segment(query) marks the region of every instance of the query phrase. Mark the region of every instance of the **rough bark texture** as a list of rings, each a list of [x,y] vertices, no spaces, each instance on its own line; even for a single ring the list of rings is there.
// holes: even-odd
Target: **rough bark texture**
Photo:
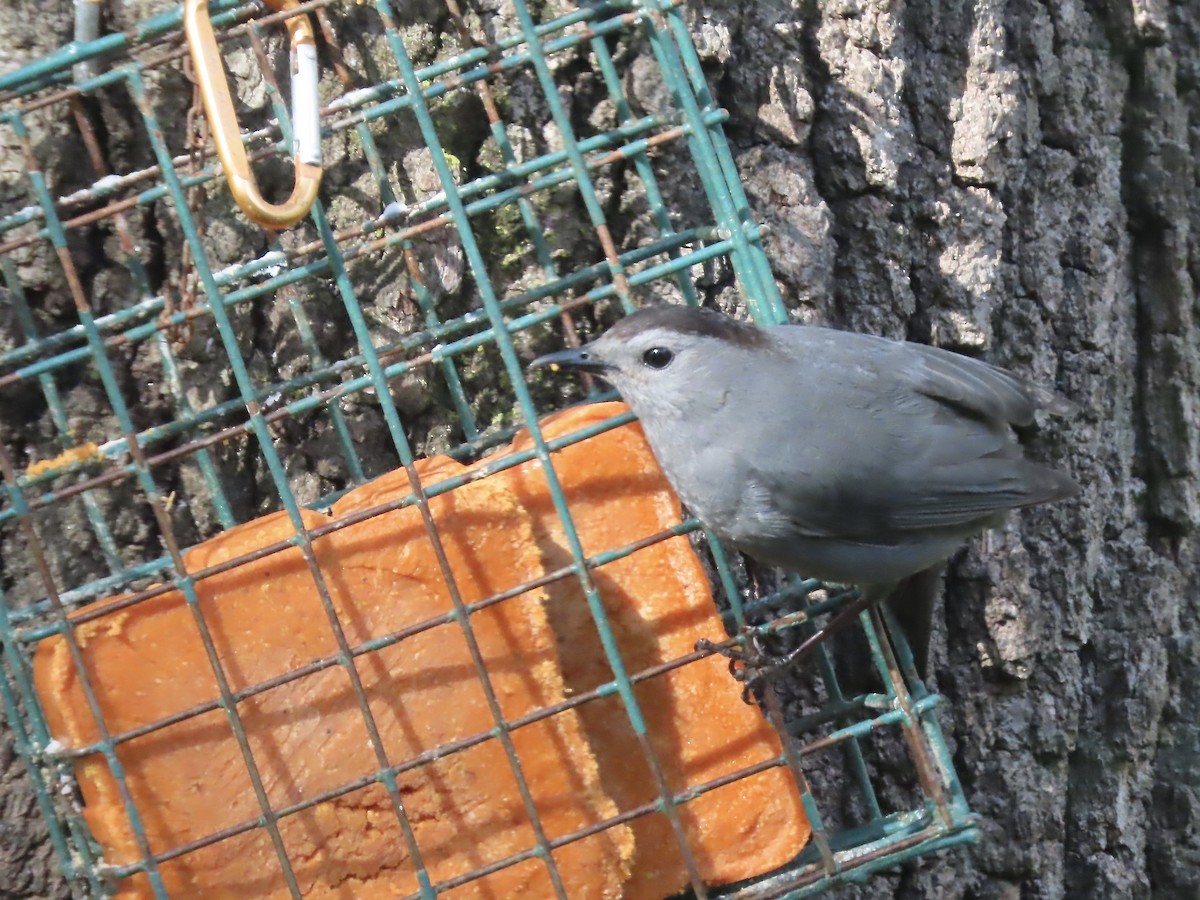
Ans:
[[[772,226],[769,249],[785,298],[798,317],[969,351],[1056,385],[1084,407],[1079,418],[1025,434],[1030,454],[1068,468],[1085,488],[1080,501],[1027,513],[953,561],[936,621],[931,680],[949,701],[941,717],[984,837],[977,847],[930,858],[841,894],[861,898],[1200,897],[1200,648],[1194,636],[1199,607],[1200,345],[1193,328],[1200,257],[1200,3],[1055,0],[731,2],[692,3],[689,17],[719,103],[732,112],[727,131],[757,216]],[[0,729],[0,897],[63,896],[23,769]],[[0,68],[9,69],[70,39],[70,3],[0,5]],[[337,145],[331,184],[360,220],[378,198],[361,199],[349,143]],[[346,475],[320,469],[321,447],[309,445],[287,459],[312,495],[336,488]],[[616,180],[601,183],[618,228],[634,241],[645,213]],[[6,418],[24,446],[53,442],[43,411],[33,404]],[[454,246],[430,247],[450,303],[461,303],[462,257]],[[220,461],[249,483],[241,510],[259,508],[264,478],[241,448]],[[221,266],[265,247],[258,236],[229,216]],[[621,57],[635,101],[653,107],[653,87],[638,80],[649,51],[635,47]],[[573,70],[575,115],[585,120],[603,86],[582,65]],[[120,143],[130,131],[128,109],[103,109],[113,155],[142,153]],[[542,102],[527,79],[506,98],[514,117],[535,119]],[[99,388],[85,378],[72,385],[71,410],[85,425]],[[111,14],[121,28],[153,12],[151,3],[113,2]],[[479,149],[477,105],[464,103],[461,146]],[[578,250],[591,239],[545,210],[559,241]],[[380,328],[385,330],[397,269],[379,272]],[[151,522],[143,510],[129,513],[125,538],[145,546]],[[408,394],[412,418],[420,421],[436,398],[415,381]],[[684,218],[696,197],[683,176],[666,187]],[[15,185],[24,175],[10,147],[0,154],[0,178]],[[147,220],[145,241],[160,241],[170,270],[170,226]],[[728,276],[716,270],[702,286],[718,301],[731,301]],[[276,322],[258,314],[263,366],[269,364]],[[431,419],[414,438],[423,449],[448,441]],[[380,420],[365,408],[351,416],[366,443]],[[103,296],[105,245],[96,243],[95,290]],[[56,188],[63,193],[92,179],[59,171]],[[420,11],[434,32],[445,24],[432,2]],[[5,588],[18,593],[28,573],[8,571]],[[189,519],[184,534],[206,534],[212,523]],[[48,274],[41,294],[49,305],[60,285]],[[47,320],[70,316],[61,295]],[[411,182],[429,169],[405,160]],[[372,44],[367,34],[353,41],[364,56]],[[382,77],[363,62],[363,84]],[[69,151],[47,152],[64,170]],[[124,371],[148,364],[130,353]]]

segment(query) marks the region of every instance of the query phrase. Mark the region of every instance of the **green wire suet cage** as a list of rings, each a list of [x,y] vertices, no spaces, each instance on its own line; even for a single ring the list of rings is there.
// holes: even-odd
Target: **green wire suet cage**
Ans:
[[[718,303],[770,324],[787,318],[748,202],[682,8],[670,0],[464,6],[321,0],[278,9],[239,0],[213,0],[207,11],[234,81],[244,147],[266,194],[285,195],[292,180],[293,117],[287,97],[289,23],[308,17],[319,64],[319,123],[325,170],[317,199],[288,231],[259,229],[235,208],[209,137],[179,8],[104,34],[93,3],[76,42],[0,78],[0,136],[25,169],[7,179],[0,214],[0,470],[0,628],[3,706],[64,877],[75,896],[102,896],[138,872],[164,897],[156,867],[168,856],[146,845],[142,810],[123,794],[144,858],[130,866],[105,865],[71,794],[72,755],[54,744],[33,682],[32,660],[40,642],[73,631],[68,614],[97,599],[128,590],[132,606],[164,584],[195,600],[195,584],[180,563],[182,549],[264,513],[284,510],[304,546],[303,507],[326,509],[340,493],[430,451],[474,461],[528,427],[534,446],[512,460],[539,459],[550,473],[557,448],[592,436],[596,428],[547,443],[537,419],[563,403],[562,387],[527,381],[523,363],[649,302]],[[692,881],[695,896],[805,897],[977,836],[936,720],[937,698],[921,685],[901,635],[875,612],[859,617],[871,687],[843,692],[832,646],[767,689],[762,706],[789,737],[779,760],[798,784],[814,837],[786,867],[745,884],[716,888]],[[811,634],[845,599],[799,579],[750,592],[744,566],[709,539],[707,550],[734,644],[753,632]],[[608,622],[587,574],[637,547],[588,559],[575,538],[567,578],[582,579],[601,639],[611,645]],[[613,652],[608,686],[641,729],[633,671]],[[121,779],[121,735],[99,725],[102,739],[87,751]],[[871,761],[877,743],[906,760],[889,776]],[[263,796],[260,816],[243,828],[270,830],[281,814]],[[211,705],[234,721],[242,699],[224,689]],[[819,784],[854,799],[831,812]],[[687,519],[661,537],[690,533],[703,545],[698,523]],[[657,809],[667,815],[690,797],[663,793]],[[564,515],[570,503],[551,475],[550,492]],[[287,854],[273,858],[299,897]],[[384,766],[371,777],[394,792],[394,775]],[[462,479],[428,486],[427,495],[454,491]],[[820,691],[790,691],[786,684],[819,681]],[[235,727],[248,768],[253,750]],[[550,858],[542,844],[520,858]],[[447,888],[423,879],[422,896]],[[189,850],[229,838],[217,832]],[[329,664],[350,665],[352,647]]]

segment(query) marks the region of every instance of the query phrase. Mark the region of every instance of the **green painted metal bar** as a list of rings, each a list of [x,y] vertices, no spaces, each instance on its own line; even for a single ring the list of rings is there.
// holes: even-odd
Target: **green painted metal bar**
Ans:
[[[130,79],[130,88],[175,203],[182,230],[193,251],[193,260],[238,387],[248,411],[252,428],[281,501],[302,544],[306,559],[312,563],[312,551],[298,506],[258,404],[256,388],[242,358],[236,335],[207,262],[205,250],[188,207],[182,187],[176,177],[161,130],[150,110],[142,80],[138,76]],[[299,890],[293,870],[260,779],[234,705],[228,699],[228,687],[224,684],[219,662],[214,657],[213,662],[223,700],[264,816],[264,823],[280,860],[289,889],[298,898]],[[386,768],[386,754],[352,661],[344,652],[345,640],[318,567],[311,569],[335,635],[343,652],[342,662],[354,688],[376,753]],[[429,881],[415,837],[394,777],[381,777],[403,831],[408,850],[417,867],[423,894],[429,896]],[[191,578],[176,578],[176,585],[185,591],[185,596],[195,596]],[[201,616],[197,621],[203,637],[208,630]]]
[[[176,417],[188,418],[195,414],[182,380],[168,330],[159,328],[154,336],[161,363],[165,382],[172,398]],[[200,448],[195,455],[196,463],[207,491],[206,499],[211,505],[222,527],[230,529],[235,523],[226,494],[211,454],[207,448]],[[118,216],[117,225],[122,251],[121,261],[130,274],[139,296],[146,297],[152,293],[150,278],[135,249],[130,247],[131,237],[122,216]],[[120,574],[125,568],[123,563],[117,567],[110,567],[114,574]]]
[[[645,149],[627,151],[633,160],[637,176],[646,193],[646,200],[662,237],[669,238],[676,232],[658,184],[657,178]],[[614,100],[616,111],[621,125],[628,127],[636,121],[622,87],[621,80],[606,41],[601,38],[594,38],[591,43],[592,52],[609,93]],[[699,300],[694,284],[684,270],[676,271],[674,281],[687,305],[698,306]],[[673,260],[679,257],[678,251],[668,251]],[[717,115],[712,117],[714,122],[726,117]]]
[[[717,570],[722,589],[733,616],[737,631],[743,647],[750,628],[746,616],[746,609],[732,574],[724,547],[715,534],[705,528],[705,536]],[[827,866],[831,865],[828,853],[824,820],[807,780],[797,771],[796,776],[797,785],[805,815],[809,823],[814,840],[818,843]],[[772,714],[772,721],[777,714],[777,704],[766,703],[767,711]],[[789,737],[785,729],[780,728],[781,738],[786,741]],[[764,689],[769,692],[775,688],[768,682]]]
[[[351,480],[358,483],[365,481],[362,465],[342,408],[343,396],[336,396],[328,403],[327,408],[341,454]],[[327,367],[328,363],[317,342],[302,302],[293,286],[287,285],[280,288],[279,292],[285,299],[302,344],[308,352],[311,368],[322,369]],[[291,145],[293,138],[287,107],[274,76],[268,66],[263,66],[264,83],[285,143]],[[286,254],[278,233],[270,234],[268,257],[274,257],[286,261]],[[253,21],[250,26],[257,51],[263,39],[261,28]],[[284,390],[271,393],[282,395]],[[319,386],[323,384],[323,380],[315,383]]]
[[[480,436],[460,374],[453,358],[448,356],[438,364],[467,441],[472,441]],[[360,123],[356,128],[370,171],[381,194],[380,201],[386,209],[399,202],[386,172],[385,167],[370,129],[365,123]],[[430,331],[443,332],[444,327],[428,288],[415,272],[410,272],[410,281],[416,302]],[[405,238],[399,245],[407,260],[417,250],[411,238]]]
[[[606,243],[606,237],[610,241],[608,223],[590,174],[591,170],[586,161],[549,67],[546,53],[534,38],[536,26],[524,0],[515,0],[514,9],[521,29],[528,38],[531,61],[551,116],[568,158],[575,183],[593,228],[597,232],[620,303],[627,313],[636,308],[624,284],[626,275],[624,267],[614,249],[610,250]]]
[[[131,433],[132,425],[125,403],[88,309],[78,308],[77,315],[87,334],[92,353],[92,361],[100,377],[106,395],[123,431]],[[141,814],[133,800],[125,780],[123,765],[109,742],[103,755],[116,780],[123,805],[143,860],[149,860],[150,851]],[[55,248],[61,251],[67,248],[66,237],[54,213],[49,188],[42,173],[35,168],[27,173],[34,192],[46,210],[47,222]],[[106,737],[108,732],[101,709],[89,682],[78,647],[71,632],[66,632],[65,636],[87,698],[89,708],[101,735]],[[32,515],[18,486],[6,485],[14,512],[32,524]],[[157,897],[166,897],[161,875],[151,861],[146,869],[151,887]],[[159,496],[148,471],[143,470],[138,475],[147,497]],[[27,144],[29,136],[22,120],[17,115],[12,121],[17,137]],[[54,591],[53,584],[46,583],[47,591]],[[60,605],[56,612],[60,617],[64,614]]]
[[[558,896],[566,900],[565,888],[540,823],[532,792],[523,772],[523,768],[510,737],[492,684],[455,582],[455,578],[441,549],[425,495],[421,490],[414,501],[421,509],[439,557],[439,565],[454,602],[458,623],[471,650],[475,667],[497,727],[497,737],[501,741],[538,841],[541,856]],[[312,216],[332,264],[335,280],[367,366],[393,442],[403,465],[411,467],[415,459],[403,430],[372,340],[361,312],[362,308],[341,262],[337,245],[320,201],[313,205]],[[298,535],[310,551],[309,540],[297,510],[293,522]],[[387,770],[387,760],[382,758],[381,779],[394,779],[394,773]],[[370,720],[364,693],[361,712]],[[279,110],[280,122],[286,121],[287,112]],[[319,570],[314,567],[314,578],[320,579]],[[368,725],[374,735],[374,724],[369,721]],[[334,616],[334,628],[338,627]]]
[[[574,175],[566,150],[551,152],[508,168],[502,173],[482,176],[463,186],[460,195],[465,199],[495,191],[500,194],[467,203],[467,213],[473,215],[505,205],[512,197],[524,195],[525,191],[511,188],[505,193],[506,186],[515,181],[529,184],[529,190],[536,192],[549,189],[574,180]],[[645,154],[654,135],[678,126],[674,116],[652,115],[619,126],[611,131],[587,138],[577,142],[589,170],[598,166],[603,158],[610,155],[633,156]],[[444,193],[439,193],[412,207],[411,216],[417,218],[446,208]],[[720,110],[706,112],[705,121],[715,123],[727,120],[729,114]]]
[[[555,263],[538,214],[527,194],[519,190],[516,200],[519,214],[539,265],[545,277],[553,281],[560,277],[559,269]],[[512,179],[515,170],[520,164],[495,105],[487,80],[476,83],[477,91],[489,120],[489,133],[499,152],[504,165],[503,179],[506,183]],[[464,21],[457,2],[451,2],[450,11],[461,41],[468,46],[477,46],[469,28]],[[487,47],[488,60],[494,64],[499,53]],[[482,179],[474,179],[472,184],[478,184]],[[460,197],[467,196],[465,191],[460,193]]]
[[[117,575],[125,575],[125,566],[94,493],[87,491],[80,496],[87,520],[109,571]],[[6,257],[0,260],[0,269],[11,298],[18,322],[27,340],[38,340],[38,331],[22,285],[11,259]],[[55,381],[49,373],[43,373],[37,377],[55,428],[59,435],[59,442],[65,451],[77,446]]]
[[[101,755],[116,782],[121,804],[126,815],[143,859],[149,858],[150,852],[142,819],[129,791],[123,764],[116,753],[93,687],[83,662],[78,645],[65,623],[62,607],[58,606],[55,611],[63,625],[65,639],[80,681],[87,705],[101,736]],[[22,664],[18,658],[8,673],[24,691],[29,704],[36,707],[38,696]],[[20,516],[32,522],[32,517],[18,488],[6,480],[4,489]],[[151,888],[157,898],[166,897],[161,877],[152,864],[147,870]],[[52,591],[54,586],[48,582],[45,589]],[[34,541],[39,539],[30,525]],[[37,727],[44,730],[44,719]],[[34,548],[30,548],[31,553],[37,552]]]
[[[451,58],[416,70],[418,80],[423,83],[440,78],[456,69],[485,62],[494,49],[500,51],[510,50],[522,45],[526,39],[524,34],[517,32],[496,37],[490,47],[475,47]],[[628,9],[632,4],[632,0],[601,0],[577,4],[574,9],[538,26],[536,35],[539,40],[557,32],[593,20],[606,11]],[[391,79],[356,90],[331,103],[331,109],[338,110],[380,101],[405,92],[401,79]],[[472,72],[460,74],[455,84],[467,83]],[[559,46],[553,42],[547,42],[546,46]]]
[[[14,365],[71,341],[83,339],[82,329],[76,326],[35,342],[29,342],[0,356],[0,366]],[[162,312],[166,305],[161,296],[142,301],[126,310],[119,310],[97,320],[99,329],[106,333],[131,320],[144,319]],[[215,275],[218,284],[222,285],[260,272],[279,268],[287,259],[272,252],[241,266],[233,266]],[[520,198],[524,194],[520,188],[510,188],[469,204],[467,209],[470,216],[495,209]],[[283,276],[277,276],[264,285],[260,293],[280,283],[277,279],[284,277],[297,281],[328,270],[328,261],[318,260]],[[607,147],[625,155],[642,155],[648,145],[645,139],[634,140],[623,146],[614,145],[601,136],[582,142],[581,147],[591,144]],[[533,191],[549,190],[571,179],[571,169],[562,170],[528,182]],[[558,164],[565,153],[555,153],[514,169],[515,173],[533,174]],[[485,176],[464,187],[464,194],[475,194],[498,186],[510,179],[500,176]],[[672,241],[676,234],[664,232],[663,239],[648,246],[665,246],[669,254],[676,255],[679,244]],[[157,202],[166,196],[166,187],[142,192],[146,204]],[[443,198],[417,207],[414,211],[428,212],[445,206]],[[185,320],[183,313],[178,313],[167,322],[178,324]],[[181,180],[189,188],[200,183],[194,178]],[[344,259],[352,258],[356,248],[341,252]],[[724,113],[710,113],[711,118],[724,118]],[[638,133],[641,128],[629,128],[629,135]],[[153,325],[137,330],[142,334]],[[644,253],[646,248],[637,248],[635,252]],[[697,229],[690,229],[685,233],[694,234]],[[550,288],[555,294],[562,289]],[[48,237],[44,230],[38,236]]]
[[[620,696],[634,731],[642,741],[644,753],[659,786],[663,812],[668,816],[685,859],[691,855],[677,810],[670,801],[661,764],[648,741],[646,725],[604,612],[599,594],[583,562],[584,555],[565,497],[537,422],[537,414],[524,381],[521,365],[504,321],[503,312],[488,280],[486,263],[475,240],[464,203],[458,195],[455,180],[439,143],[436,129],[425,103],[421,100],[413,105],[420,131],[432,154],[434,166],[459,229],[460,237],[482,301],[496,334],[496,342],[513,386],[519,408],[525,419],[546,475],[554,507],[563,525],[568,544],[589,609],[597,628],[605,656],[620,685]],[[410,60],[396,32],[388,0],[378,0],[377,5],[384,22],[386,36],[406,86],[415,97],[419,97],[420,86]],[[692,863],[689,867],[694,890],[702,900],[706,891]],[[528,12],[516,1],[523,25],[529,21]],[[578,160],[578,147],[573,152]]]
[[[163,536],[168,545],[174,571],[173,582],[183,595],[195,621],[221,696],[221,705],[239,748],[263,817],[263,824],[282,867],[289,892],[296,898],[302,896],[273,813],[261,774],[253,755],[241,717],[232,698],[227,676],[200,606],[193,579],[188,574],[168,525],[163,530]],[[127,407],[113,376],[102,339],[86,311],[80,311],[80,317],[88,333],[93,352],[93,361],[100,369],[110,403],[119,420],[122,432],[130,436],[134,431]],[[165,175],[169,180],[173,171],[160,128],[151,111],[141,80],[139,76],[129,81],[132,98],[142,114],[143,122]],[[186,197],[176,182],[172,191],[185,235],[193,244],[196,267],[202,278],[207,274],[203,248],[187,211]],[[135,459],[138,480],[146,497],[157,507],[163,499],[146,464]],[[145,860],[153,873],[157,869],[147,854]],[[47,208],[48,221],[53,215],[52,208]],[[236,370],[239,360],[230,358]]]
[[[681,63],[691,89],[681,88],[681,94],[690,120],[694,122],[700,109],[711,107],[714,103],[697,53],[680,10],[665,0],[644,0],[649,5],[655,6],[666,22],[675,39],[670,45],[661,45],[663,53],[674,53],[668,70],[677,72]],[[748,244],[741,244],[733,253],[735,264],[739,259],[750,277],[746,282],[748,305],[756,321],[766,324],[782,324],[788,321],[787,314],[765,254],[761,252],[752,252]],[[753,221],[753,215],[743,189],[733,156],[719,124],[711,124],[706,131],[708,142],[697,140],[705,157],[711,148],[723,177],[725,189],[738,221],[745,223]],[[695,125],[697,139],[700,135],[699,125]]]
[[[457,614],[456,618],[471,654],[476,673],[482,687],[509,765],[538,844],[538,854],[545,866],[558,898],[566,900],[565,888],[542,826],[532,792],[508,730],[490,674],[487,670],[453,572],[449,566],[423,488],[419,488],[413,466],[415,458],[402,425],[353,287],[344,268],[337,263],[336,244],[321,204],[318,200],[313,207],[312,216],[334,262],[336,283],[370,374],[393,445],[403,466],[408,470],[415,497],[415,506],[421,510],[428,536],[438,557],[438,565]]]
[[[0,366],[15,365],[71,340],[83,338],[80,329],[69,329],[36,343],[27,343],[0,356]],[[112,330],[130,320],[143,319],[161,312],[166,305],[160,296],[141,302],[132,308],[115,312],[97,321],[103,331]],[[223,285],[258,272],[277,268],[287,260],[271,253],[242,266],[234,266],[215,275],[218,284]],[[497,209],[521,198],[526,191],[518,187],[501,190],[467,205],[468,214],[472,216]],[[286,278],[297,281],[328,270],[328,261],[319,259],[311,263],[270,279],[263,287],[280,283],[277,279]],[[551,189],[571,180],[572,174],[569,168],[528,181],[529,189],[537,192]],[[594,139],[583,143],[605,144],[613,152],[631,155],[643,154],[648,146],[647,139],[635,139],[622,146]],[[495,176],[485,176],[464,187],[465,192],[473,195],[488,190],[483,184],[490,182],[492,188],[512,179]],[[416,206],[409,218],[444,207],[444,197]],[[351,259],[372,245],[374,241],[366,241],[356,247],[340,251],[343,259]],[[677,235],[671,232],[649,246],[677,247],[681,244],[671,240]],[[560,154],[541,158],[548,163],[525,166],[531,174],[551,167],[548,161]],[[157,202],[165,196],[165,188],[160,191],[145,191],[142,195],[155,195],[148,202]],[[408,239],[397,235],[387,242],[387,247]],[[184,179],[185,186],[195,186],[188,183],[191,179]],[[177,314],[179,322],[183,321],[183,314]],[[696,233],[697,229],[688,229],[687,233]],[[637,252],[644,252],[644,248],[636,248]]]
[[[69,74],[74,65],[85,60],[95,59],[127,49],[179,30],[182,22],[182,9],[180,8],[147,19],[130,31],[116,32],[84,44],[73,42],[15,71],[0,77],[0,92],[15,90],[55,74]],[[243,0],[209,0],[214,28],[225,28],[238,18],[237,9],[253,9],[253,4],[245,4]],[[82,83],[81,87],[89,88],[94,78]]]
[[[537,450],[526,450],[504,455],[481,466],[472,474],[455,476],[423,486],[424,495],[431,499],[459,488],[470,481],[495,475],[536,458]],[[634,420],[631,413],[626,413],[582,429],[578,429],[547,442],[546,446],[552,452],[593,437]],[[91,582],[70,595],[73,603],[105,595],[122,582],[111,577]],[[158,575],[170,568],[170,557],[162,556],[131,571],[131,578],[141,578]],[[61,633],[61,627],[57,624],[44,628],[24,629],[19,638],[23,641],[38,641],[51,634]],[[398,499],[392,508],[400,509],[416,504],[416,496],[410,493]],[[25,621],[30,615],[25,609],[12,612],[12,620],[16,622]],[[43,613],[45,607],[35,610]],[[511,430],[505,439],[511,438]]]
[[[958,777],[939,722],[935,715],[921,715],[920,724],[924,731],[940,774],[949,795],[949,802],[956,818],[966,818],[972,815],[961,782]],[[890,607],[885,604],[880,611],[886,623],[889,636],[893,643],[903,672],[914,696],[919,701],[931,695],[917,673],[909,644]]]
[[[689,126],[689,145],[698,162],[697,171],[726,236],[736,243],[730,259],[751,311],[757,321],[770,321],[783,309],[767,266],[755,264],[758,254],[751,250],[751,242],[742,227],[749,219],[741,217],[736,199],[730,192],[728,174],[723,168],[718,146],[725,143],[717,126],[705,127],[701,106],[710,107],[712,102],[706,91],[698,98],[688,81],[675,23],[682,21],[670,4],[661,0],[645,0],[644,7],[654,11],[643,19],[643,27],[676,104],[680,107]],[[690,40],[685,45],[692,50]],[[712,140],[715,131],[718,141]]]
[[[413,108],[414,97],[419,95],[425,101],[436,99],[464,85],[489,78],[496,74],[506,74],[529,63],[533,53],[527,50],[504,55],[492,66],[478,64],[450,79],[435,83],[417,92],[406,91],[400,96],[381,101],[369,110],[360,114],[365,121]],[[554,55],[579,46],[597,35],[617,34],[627,28],[628,16],[609,19],[589,25],[587,33],[569,34],[538,46],[545,55]],[[416,70],[417,80],[422,83],[437,78],[447,70],[469,63],[479,63],[487,58],[489,51],[484,48],[459,55],[449,62]],[[349,101],[344,99],[333,108],[339,109],[376,89],[365,89],[354,94]],[[511,40],[511,46],[524,44],[524,36]],[[503,49],[506,42],[502,41],[495,45]]]
[[[130,580],[152,579],[161,580],[162,574],[170,570],[171,562],[169,556],[162,556],[129,570],[128,577],[112,576],[92,581],[61,595],[62,604],[68,608],[107,595]],[[426,496],[432,498],[457,489],[475,478],[494,475],[535,458],[535,451],[529,450],[506,455],[481,467],[474,476],[461,475],[429,484],[425,489]],[[632,414],[627,413],[583,429],[573,431],[546,443],[552,452],[590,438],[633,420]],[[59,623],[47,626],[22,629],[19,639],[25,642],[35,642],[63,631]],[[48,608],[44,602],[10,612],[10,621],[19,624],[46,612]],[[412,505],[416,502],[415,496],[409,493],[396,504],[397,509]],[[515,429],[509,429],[496,443],[510,440]],[[325,498],[324,503],[332,503],[331,498]]]
[[[138,437],[139,447],[147,447],[158,441],[184,433],[194,432],[198,426],[210,423],[243,408],[241,401],[231,400],[211,407],[187,419],[181,419],[143,431]],[[715,242],[692,254],[631,275],[629,281],[634,287],[649,283],[659,277],[721,255],[729,249],[729,242]],[[275,386],[275,393],[287,394],[317,385],[331,376],[365,365],[360,354],[301,375]],[[408,352],[433,340],[438,340],[477,324],[481,315],[463,317],[409,336],[387,350]],[[493,330],[488,327],[468,337],[435,346],[431,353],[435,362],[488,345],[492,342]],[[541,312],[519,317],[509,323],[508,330],[514,333],[541,325],[561,314],[561,307],[556,305]],[[500,303],[503,309],[510,310],[541,300],[550,295],[545,288],[538,288]],[[20,482],[24,486],[38,485],[82,468],[82,464],[73,464],[30,478],[23,477]],[[324,399],[308,397],[284,405],[291,416],[306,412],[324,403]],[[99,450],[107,458],[118,458],[128,451],[128,442],[122,438],[107,442]],[[371,388],[369,378],[361,377],[343,381],[339,388],[343,396]],[[411,362],[404,361],[387,366],[385,372],[390,380],[408,373],[414,367]],[[588,292],[581,299],[594,302],[611,296],[615,289],[609,284]],[[69,351],[73,362],[85,362],[87,350]],[[234,294],[224,297],[225,306],[232,306]],[[11,517],[9,511],[0,512],[0,523]],[[561,278],[563,284],[588,279]],[[258,400],[264,400],[270,392],[261,390]],[[154,326],[147,325],[148,337],[155,334]],[[30,376],[42,373],[29,369]],[[126,465],[126,472],[133,474],[133,469]]]
[[[883,858],[874,858],[867,862],[857,864],[832,875],[827,875],[802,888],[784,893],[779,900],[798,900],[826,893],[833,888],[865,883],[871,876],[896,867],[915,858],[936,852],[978,842],[979,834],[976,828],[969,826],[946,836],[936,832],[914,843],[907,834],[898,834],[887,837],[855,851],[856,855],[880,854]]]
[[[857,736],[847,742],[845,750],[852,774],[855,779],[869,815],[873,818],[881,818],[883,814],[878,797],[871,780],[862,744]],[[834,705],[845,703],[846,699],[834,666],[830,649],[827,644],[821,644],[817,650],[816,655],[823,682],[831,700]],[[810,621],[801,629],[800,634],[804,637],[814,634],[816,630]],[[807,595],[802,602],[807,606]]]
[[[450,71],[486,58],[487,50],[478,50],[459,55],[448,61],[431,65],[417,71],[422,83],[433,82],[422,91],[426,101],[439,98],[462,85],[482,81],[492,76],[491,66],[478,65],[456,77],[453,84],[435,80]],[[409,108],[413,100],[406,95],[382,102],[367,110],[323,126],[322,134],[393,116]],[[92,90],[118,83],[140,68],[135,64],[128,64],[74,86]],[[30,206],[13,215],[0,219],[0,233],[38,219],[42,212],[40,206]],[[573,49],[588,40],[589,35],[569,35],[545,45],[545,53],[552,55]],[[219,163],[213,162],[185,180],[185,186],[195,186],[222,177]],[[602,35],[617,33],[626,27],[625,19],[619,17],[597,23],[589,29],[589,34]],[[506,72],[530,63],[530,53],[522,52],[503,57],[498,66]],[[349,109],[369,93],[365,89],[334,101],[329,110]],[[166,196],[165,188],[147,189],[138,195],[138,205],[152,203]],[[597,136],[591,140],[596,146],[620,139],[626,132],[619,128],[610,133]],[[537,166],[545,168],[560,164],[565,158],[554,153],[538,158]],[[248,145],[266,136],[264,130],[242,134],[243,143]],[[287,159],[291,148],[285,141],[274,142],[276,154]],[[636,123],[640,130],[663,125],[654,116]],[[109,183],[96,192],[101,196],[117,191],[119,186]],[[479,190],[489,189],[485,178],[480,184]],[[605,9],[610,4],[599,4],[593,10]],[[39,230],[38,237],[47,236]]]
[[[129,567],[124,574],[115,574],[92,580],[60,593],[59,599],[64,609],[71,610],[85,603],[91,602],[119,591],[128,585],[146,579],[160,581],[170,569],[171,561],[169,557],[164,555],[138,565]],[[49,600],[43,599],[10,611],[8,620],[15,625],[22,625],[27,621],[43,619],[52,610]],[[53,634],[63,634],[66,629],[59,622],[31,630],[22,627],[20,639],[35,642]]]
[[[355,446],[342,406],[343,397],[339,396],[333,399],[327,406],[343,458],[347,464],[348,474],[352,482],[360,483],[366,480],[362,464]],[[312,330],[310,322],[301,300],[289,285],[281,289],[290,310],[302,343],[308,351],[313,369],[318,371],[329,368],[329,362],[320,349]],[[322,378],[313,383],[319,386],[329,380]]]
[[[35,788],[35,802],[47,825],[50,841],[64,875],[68,880],[80,878],[86,881],[93,896],[99,896],[101,887],[97,872],[99,862],[93,850],[81,816],[70,812],[61,819],[51,797],[56,793],[48,782],[49,773],[38,765],[38,757],[51,742],[48,726],[36,698],[29,669],[17,643],[11,621],[11,608],[4,591],[0,589],[0,653],[5,661],[8,677],[0,677],[0,697],[17,756],[23,760],[27,772]],[[18,705],[17,694],[25,701]]]

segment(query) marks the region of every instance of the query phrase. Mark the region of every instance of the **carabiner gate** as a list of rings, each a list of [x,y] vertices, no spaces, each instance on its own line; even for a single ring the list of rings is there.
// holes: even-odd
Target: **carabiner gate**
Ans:
[[[238,205],[249,218],[265,228],[280,229],[289,227],[306,215],[317,195],[322,175],[318,92],[319,73],[314,35],[308,15],[295,16],[286,21],[291,47],[291,105],[295,183],[290,197],[283,204],[273,204],[263,199],[249,164],[208,10],[208,0],[184,0],[184,27],[211,132],[232,194]],[[298,7],[298,0],[264,0],[271,8],[281,11]]]

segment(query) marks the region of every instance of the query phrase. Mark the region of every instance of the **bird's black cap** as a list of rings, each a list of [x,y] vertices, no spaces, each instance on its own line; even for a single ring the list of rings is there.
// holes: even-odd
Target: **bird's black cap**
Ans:
[[[732,318],[714,310],[680,305],[657,305],[638,310],[616,323],[606,334],[620,340],[627,340],[648,329],[657,328],[682,334],[712,338],[747,348],[763,347],[767,339],[764,331],[755,325]]]

